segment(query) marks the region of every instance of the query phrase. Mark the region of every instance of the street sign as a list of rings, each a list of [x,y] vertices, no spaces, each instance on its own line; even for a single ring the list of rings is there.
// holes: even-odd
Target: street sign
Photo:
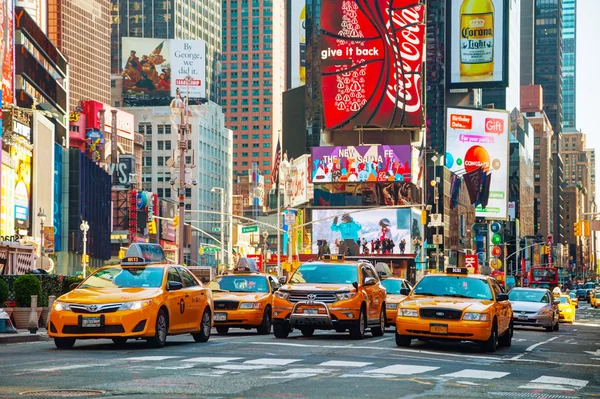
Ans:
[[[212,229],[212,233],[213,232],[217,233],[221,231],[221,228],[219,227],[213,227]]]
[[[426,247],[426,249],[433,249],[435,248],[435,244],[427,244]]]
[[[433,244],[442,245],[443,243],[443,235],[441,234],[434,234],[433,237]]]
[[[285,214],[285,223],[288,225],[293,225],[295,224],[296,216],[295,214]]]
[[[252,225],[254,226],[246,226],[242,227],[242,234],[253,233],[259,232],[258,231],[258,226],[256,225]]]
[[[444,227],[444,224],[442,220],[442,214],[430,214],[430,223],[427,225],[430,227]]]
[[[477,273],[478,271],[478,264],[477,255],[465,255],[464,260],[465,258],[465,266],[470,269],[474,269],[472,273]]]

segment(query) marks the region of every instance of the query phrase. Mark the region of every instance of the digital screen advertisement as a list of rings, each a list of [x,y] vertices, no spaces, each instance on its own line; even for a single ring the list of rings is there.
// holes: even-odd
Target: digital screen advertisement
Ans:
[[[304,0],[289,1],[289,7],[291,8],[290,17],[290,43],[289,66],[291,73],[291,79],[290,88],[294,88],[306,84],[306,32],[305,28],[306,16],[306,4]]]
[[[313,220],[312,253],[318,253],[318,241],[326,240],[332,253],[338,253],[348,255],[357,255],[364,252],[358,246],[355,241],[360,240],[362,246],[363,238],[370,253],[372,241],[375,252],[379,241],[379,253],[383,253],[382,242],[388,239],[387,253],[397,255],[414,253],[414,250],[419,248],[421,235],[420,212],[418,215],[409,208],[402,209],[377,209],[373,210],[347,209],[314,209],[312,215]],[[418,237],[418,241],[413,244],[413,238]]]
[[[476,206],[476,217],[498,220],[507,218],[508,177],[509,169],[508,161],[509,153],[509,111],[486,111],[462,108],[447,108],[447,129],[445,162],[448,169],[462,177],[473,203],[481,202],[481,193],[485,194],[485,204]]]
[[[313,183],[350,182],[410,182],[412,177],[411,170],[412,157],[411,156],[411,145],[399,145],[393,146],[382,145],[378,146],[325,146],[312,148],[312,165],[311,178]]]
[[[448,17],[447,30],[447,52],[449,71],[447,75],[448,82],[451,87],[458,88],[508,87],[508,14],[507,0],[447,0],[447,13]]]
[[[328,207],[333,206],[340,207],[398,205],[412,205],[420,202],[420,190],[412,182],[388,182],[384,183],[341,183],[321,184],[315,185],[313,206]]]
[[[383,128],[423,127],[422,84],[422,62],[425,49],[424,42],[425,27],[424,22],[425,6],[416,0],[322,0],[320,23],[321,32],[320,65],[323,107],[326,129],[351,129],[357,126],[375,126]]]

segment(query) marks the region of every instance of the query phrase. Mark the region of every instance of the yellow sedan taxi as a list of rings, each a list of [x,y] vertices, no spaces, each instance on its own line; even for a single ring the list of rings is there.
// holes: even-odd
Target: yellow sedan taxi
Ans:
[[[82,282],[77,288],[57,299],[54,303],[47,327],[49,337],[53,338],[57,349],[71,349],[78,339],[112,339],[114,343],[122,345],[129,339],[146,339],[151,346],[158,347],[164,346],[168,335],[191,334],[196,342],[205,342],[209,339],[212,326],[213,303],[211,291],[204,287],[185,267],[168,264],[160,246],[156,244],[132,244],[120,265],[99,269]]]
[[[559,313],[560,321],[571,323],[573,323],[575,319],[576,313],[575,305],[571,300],[569,296],[565,295],[561,295],[561,296],[557,298],[560,302],[558,306],[559,308]]]
[[[386,289],[386,326],[395,326],[397,315],[397,309],[399,305],[407,296],[400,293],[401,289],[408,289],[409,291],[413,288],[408,281],[402,278],[388,277],[382,277],[381,283]]]
[[[498,346],[510,347],[513,333],[512,308],[507,295],[493,277],[481,275],[469,275],[467,268],[448,268],[445,273],[428,274],[420,280],[412,291],[402,288],[401,293],[407,296],[398,309],[396,324],[396,345],[408,347],[413,339],[461,341],[473,341],[481,344],[483,350],[494,352]]]
[[[600,307],[600,288],[597,288],[593,290],[590,290],[590,306],[594,308],[596,308]]]
[[[259,273],[254,262],[244,262],[242,258],[231,274],[220,275],[210,282],[209,287],[213,294],[215,314],[214,316],[216,329],[219,334],[226,334],[230,328],[242,328],[249,329],[256,328],[259,334],[270,334],[272,325],[272,308],[273,294],[279,286],[278,280],[273,275]]]

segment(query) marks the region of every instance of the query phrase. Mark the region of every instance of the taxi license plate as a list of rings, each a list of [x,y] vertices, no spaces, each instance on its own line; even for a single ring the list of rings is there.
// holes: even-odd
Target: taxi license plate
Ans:
[[[304,310],[304,314],[316,314],[318,313],[318,309],[312,308],[305,308]]]
[[[227,313],[221,312],[216,312],[214,318],[215,321],[226,321],[227,319]]]
[[[101,327],[102,325],[102,321],[100,317],[83,317],[81,320],[81,327],[85,328],[88,327]]]
[[[430,325],[430,333],[445,334],[449,333],[448,332],[448,326],[446,325]]]

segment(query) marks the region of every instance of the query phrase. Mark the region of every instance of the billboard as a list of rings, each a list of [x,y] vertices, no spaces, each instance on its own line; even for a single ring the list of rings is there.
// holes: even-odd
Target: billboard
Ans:
[[[4,57],[4,61],[2,74],[1,97],[3,103],[13,104],[14,100],[15,67],[14,62],[14,9],[12,0],[8,0],[1,3],[0,6],[0,26],[2,27],[2,31],[6,36],[6,38],[2,38]],[[4,25],[6,21],[7,26]],[[6,19],[4,17],[6,13]]]
[[[447,0],[447,13],[448,17],[447,30],[447,49],[448,61],[447,82],[450,88],[483,88],[496,87],[500,88],[508,86],[508,0]]]
[[[181,89],[182,96],[186,94],[186,76],[191,76],[189,98],[205,98],[205,76],[206,62],[204,41],[159,39],[124,37],[122,41],[122,66],[123,86],[122,90],[124,98],[167,98],[174,97],[177,87]]]
[[[172,220],[168,220],[160,219],[160,239],[165,241],[176,242],[176,229]],[[160,217],[172,219],[177,215],[177,204],[170,201],[166,201],[161,199],[159,202],[160,212]]]
[[[412,205],[420,202],[419,190],[415,185],[410,182],[388,182],[384,183],[342,183],[320,184],[314,188],[314,197],[313,206],[328,207],[334,206],[339,207],[399,205]]]
[[[446,167],[463,178],[472,203],[476,206],[476,217],[498,220],[507,218],[508,177],[509,171],[508,159],[509,155],[509,111],[486,111],[473,109],[453,108],[447,108],[447,114],[446,153],[445,157]]]
[[[310,170],[310,155],[306,154],[298,158],[295,158],[292,163],[297,167],[297,178],[293,179],[292,189],[291,206],[294,207],[298,206],[307,202],[313,197],[313,186],[310,182],[309,176]]]
[[[383,128],[412,127],[422,127],[424,122],[422,100],[422,83],[425,26],[424,21],[425,6],[417,0],[322,0],[320,23],[320,65],[323,107],[326,129],[351,129],[357,126],[375,126]]]
[[[290,56],[289,65],[291,76],[290,89],[306,84],[306,33],[305,29],[306,15],[306,2],[302,0],[289,1],[290,7]]]
[[[421,237],[420,222],[420,211],[417,218],[410,208],[403,209],[377,209],[373,210],[347,209],[314,209],[312,215],[313,223],[312,246],[312,253],[318,253],[318,241],[326,240],[332,253],[338,253],[350,255],[357,255],[364,252],[358,249],[357,240],[366,241],[368,250],[371,251],[371,242],[373,242],[373,248],[376,253],[376,243],[378,239],[380,243],[387,238],[395,245],[387,251],[397,255],[402,254],[401,248],[405,248],[403,254],[412,254],[419,243],[413,244],[412,237]],[[383,252],[380,245],[379,253]],[[338,244],[336,248],[336,239]]]
[[[400,182],[411,181],[411,145],[374,145],[372,146],[328,146],[312,148],[312,164],[311,179],[313,183],[350,182]]]

